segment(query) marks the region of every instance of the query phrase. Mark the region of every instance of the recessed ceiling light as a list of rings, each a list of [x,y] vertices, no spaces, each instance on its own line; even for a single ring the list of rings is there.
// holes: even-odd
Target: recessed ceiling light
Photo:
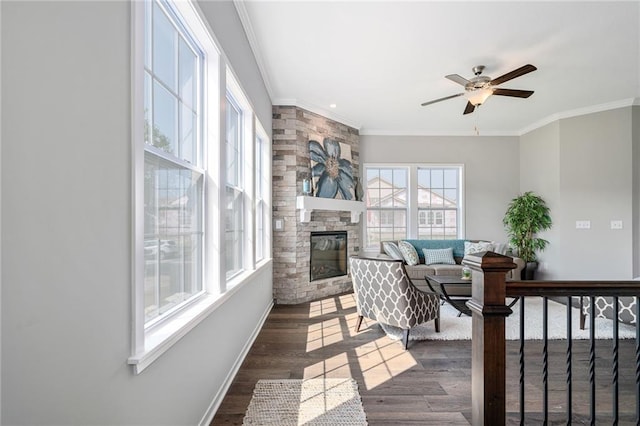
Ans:
[[[335,103],[334,104],[330,104],[329,107],[332,108],[336,108],[337,106]]]

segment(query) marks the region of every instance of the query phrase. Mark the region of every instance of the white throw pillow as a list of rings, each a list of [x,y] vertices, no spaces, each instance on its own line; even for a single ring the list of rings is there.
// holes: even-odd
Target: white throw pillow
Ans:
[[[382,243],[383,247],[383,251],[394,260],[404,260],[404,257],[401,251],[398,246],[393,242],[389,242],[387,241]]]
[[[464,254],[465,258],[467,255],[486,251],[493,251],[494,247],[493,243],[489,242],[473,242],[465,241],[464,246],[465,244]]]
[[[411,244],[405,241],[399,241],[398,247],[407,265],[417,265],[419,262],[419,257],[415,247]]]
[[[453,256],[453,249],[452,247],[444,249],[422,249],[425,257],[425,265],[438,264],[456,264],[455,260]]]

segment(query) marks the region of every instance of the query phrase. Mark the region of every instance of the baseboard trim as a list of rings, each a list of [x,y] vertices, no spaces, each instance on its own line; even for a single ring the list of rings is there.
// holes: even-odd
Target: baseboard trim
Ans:
[[[221,387],[214,397],[204,415],[199,423],[199,426],[209,426],[213,419],[233,381],[255,340],[259,334],[266,320],[274,305],[273,299],[267,306],[259,322],[249,338],[229,373],[225,379]]]

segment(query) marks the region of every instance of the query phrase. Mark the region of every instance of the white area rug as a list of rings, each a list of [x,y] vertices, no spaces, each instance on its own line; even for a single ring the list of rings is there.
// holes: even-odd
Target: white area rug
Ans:
[[[325,425],[330,426],[356,426],[367,425],[366,419],[356,381],[348,377],[348,379],[316,379],[294,380],[259,380],[254,388],[254,392],[242,425],[315,426]]]
[[[446,303],[441,308],[440,333],[435,333],[435,326],[433,321],[415,327],[410,331],[409,340],[471,340],[472,318],[464,315],[457,317],[458,311]],[[542,339],[542,297],[527,297],[525,304],[525,338],[529,340],[537,340]],[[566,339],[566,306],[562,304],[549,300],[548,305],[548,339]],[[506,320],[506,340],[516,340],[520,338],[519,324],[520,318],[520,302],[518,301],[512,308],[513,312]],[[579,312],[578,308],[572,308],[572,339],[589,339],[589,317],[587,317],[584,331],[579,329]],[[612,339],[612,321],[601,318],[596,318],[596,339]],[[624,339],[635,338],[635,327],[627,324],[619,324],[619,338]],[[388,336],[394,339],[400,339],[402,335],[402,330],[398,328],[381,324],[382,328]]]

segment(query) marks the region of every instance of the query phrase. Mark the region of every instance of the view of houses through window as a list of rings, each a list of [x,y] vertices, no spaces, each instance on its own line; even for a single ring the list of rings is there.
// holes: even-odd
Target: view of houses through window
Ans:
[[[147,0],[132,3],[134,14],[134,110],[132,122],[134,141],[134,251],[135,272],[133,313],[134,342],[132,363],[137,364],[141,358],[155,359],[153,349],[172,334],[187,330],[188,318],[200,318],[199,313],[214,305],[221,295],[240,283],[248,282],[252,275],[271,256],[269,216],[271,208],[270,191],[270,142],[253,109],[246,94],[192,3],[167,0]],[[227,115],[219,119],[222,106]],[[227,74],[221,78],[221,69]]]
[[[416,238],[425,239],[454,239],[463,237],[460,220],[462,213],[461,195],[462,191],[462,166],[439,165],[381,166],[365,165],[364,170],[366,181],[366,199],[365,250],[372,251],[378,250],[381,241]]]

